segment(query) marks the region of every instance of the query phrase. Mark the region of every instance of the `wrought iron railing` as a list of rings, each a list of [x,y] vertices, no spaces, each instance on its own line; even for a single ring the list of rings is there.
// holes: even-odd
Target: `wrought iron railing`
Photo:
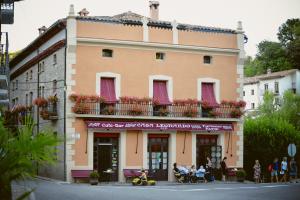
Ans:
[[[82,102],[76,103],[73,107],[73,112],[77,114],[94,115],[104,115],[127,116],[146,116],[150,117],[155,116],[161,117],[180,118],[184,117],[197,118],[203,118],[201,117],[210,118],[238,118],[243,114],[240,108],[230,106],[226,105],[220,105],[216,107],[212,108],[208,108],[204,109],[200,104],[184,105],[178,105],[174,104],[170,105],[154,105],[151,103],[117,103],[111,104],[95,102]]]

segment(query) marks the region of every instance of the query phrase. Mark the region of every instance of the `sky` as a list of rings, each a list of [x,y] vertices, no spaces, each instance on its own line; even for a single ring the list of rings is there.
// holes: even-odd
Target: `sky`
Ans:
[[[257,52],[257,44],[264,40],[277,41],[277,34],[279,26],[285,22],[288,18],[300,18],[300,0],[159,0],[160,4],[159,9],[159,19],[170,21],[175,20],[180,23],[184,23],[225,28],[236,29],[238,21],[242,21],[244,30],[249,39],[245,47],[247,55],[254,56]],[[25,0],[15,4],[15,23],[12,25],[3,25],[1,30],[9,32],[10,44],[10,51],[20,50],[25,47],[38,36],[38,28],[44,25],[48,27],[57,20],[67,16],[70,4],[74,4],[76,14],[81,8],[85,8],[89,11],[91,16],[110,16],[122,13],[122,12],[131,11],[145,16],[149,16],[149,0]]]

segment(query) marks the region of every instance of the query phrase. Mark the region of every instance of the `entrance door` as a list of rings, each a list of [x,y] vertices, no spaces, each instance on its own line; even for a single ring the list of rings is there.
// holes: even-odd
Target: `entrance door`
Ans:
[[[217,145],[217,140],[218,136],[216,135],[198,135],[197,138],[197,149],[196,147],[197,153],[196,159],[197,163],[197,169],[202,165],[205,167],[207,157],[210,157],[212,162],[212,168],[220,168],[220,165],[222,153],[222,146]]]
[[[149,172],[152,177],[156,180],[168,180],[168,135],[163,135],[159,136],[154,134],[153,135],[149,135],[148,142],[148,156]]]
[[[110,135],[100,134],[95,134],[94,141],[94,170],[97,170],[100,176],[100,181],[118,181],[118,160],[119,162],[118,155],[118,135],[115,135],[111,134],[112,137],[107,137]],[[104,173],[107,169],[111,169],[113,173]]]

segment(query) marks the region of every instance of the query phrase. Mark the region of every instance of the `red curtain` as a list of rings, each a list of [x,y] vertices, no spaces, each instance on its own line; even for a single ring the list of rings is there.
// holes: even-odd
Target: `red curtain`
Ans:
[[[168,105],[172,103],[169,100],[167,89],[167,85],[166,87],[167,82],[165,81],[154,81],[153,84],[153,96],[154,100],[157,100],[160,105]]]
[[[118,100],[116,98],[115,89],[114,78],[101,78],[101,88],[100,95],[106,99],[104,100],[108,103],[114,103]]]
[[[202,83],[202,101],[204,101],[209,102],[212,106],[216,106],[218,105],[216,100],[214,90],[213,83]]]

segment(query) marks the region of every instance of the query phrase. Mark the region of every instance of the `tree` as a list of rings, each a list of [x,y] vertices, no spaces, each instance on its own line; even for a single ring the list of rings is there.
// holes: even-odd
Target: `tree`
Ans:
[[[36,171],[36,164],[40,165],[47,164],[54,164],[56,159],[55,153],[56,151],[56,147],[61,141],[54,135],[52,131],[44,131],[37,134],[33,136],[33,127],[34,127],[32,119],[26,118],[24,127],[20,128],[17,135],[11,134],[8,130],[4,128],[2,120],[0,120],[0,170],[1,174],[0,179],[0,196],[4,199],[12,199],[11,189],[11,185],[12,181],[21,180],[25,178],[31,177],[35,175]],[[28,193],[23,196],[29,195]]]
[[[256,58],[263,73],[266,73],[268,68],[270,68],[272,72],[287,70],[292,68],[292,66],[290,62],[287,58],[285,49],[282,47],[280,43],[268,41],[263,41],[258,44],[258,52],[256,56]]]
[[[300,19],[298,18],[296,19],[289,19],[283,24],[279,27],[279,31],[277,35],[279,40],[284,47],[285,47],[287,54],[288,57],[293,66],[293,68],[297,68],[300,69]]]

